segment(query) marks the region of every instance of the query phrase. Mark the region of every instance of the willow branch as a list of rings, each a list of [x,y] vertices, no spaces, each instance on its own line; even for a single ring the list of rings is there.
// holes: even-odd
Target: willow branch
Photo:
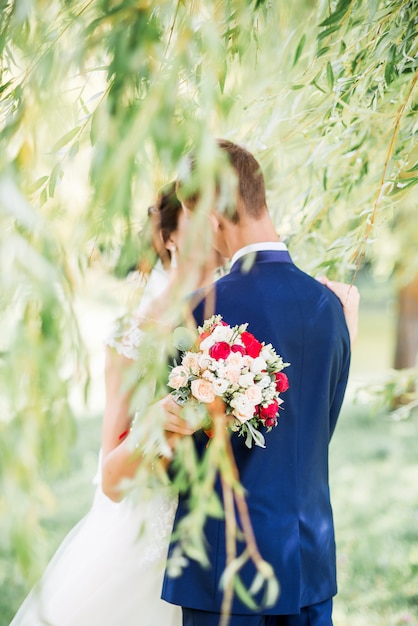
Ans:
[[[353,259],[356,263],[356,267],[353,275],[352,282],[353,283],[358,272],[365,254],[365,247],[367,242],[374,227],[379,205],[383,195],[383,190],[389,165],[393,152],[395,143],[400,127],[400,123],[406,107],[411,97],[418,80],[418,73],[417,71],[406,96],[404,100],[398,109],[395,119],[395,123],[385,159],[382,175],[375,199],[371,216],[369,222],[366,227],[365,236],[363,241],[360,245],[353,257]]]
[[[265,562],[259,551],[250,518],[247,503],[242,488],[237,488],[240,483],[239,475],[229,437],[226,442],[226,450],[233,475],[235,485],[234,492],[235,499],[238,510],[243,532],[245,539],[249,555],[251,559],[258,569],[261,562]]]
[[[236,541],[237,537],[236,530],[236,522],[233,490],[226,480],[222,476],[221,480],[223,496],[225,520],[226,548],[226,569],[236,559]],[[233,598],[234,586],[233,576],[231,579],[226,581],[221,610],[221,617],[220,626],[227,626],[230,616]]]

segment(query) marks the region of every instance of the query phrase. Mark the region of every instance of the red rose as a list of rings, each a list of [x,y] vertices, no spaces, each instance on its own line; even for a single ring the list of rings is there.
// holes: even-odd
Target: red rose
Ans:
[[[276,415],[278,411],[279,407],[277,400],[274,400],[273,402],[266,407],[261,406],[260,409],[260,417],[265,420],[266,420],[266,426],[267,424],[267,420],[275,420]]]
[[[279,372],[275,374],[276,384],[276,389],[279,393],[287,391],[289,387],[289,383],[288,378],[286,374],[282,372]]]
[[[237,353],[235,352],[240,352],[243,356],[247,354],[245,347],[238,344],[233,344],[231,347],[231,351]]]
[[[258,357],[260,353],[263,346],[251,333],[244,331],[241,335],[241,339],[245,345],[246,351],[248,355],[254,358]]]
[[[225,359],[228,357],[231,352],[231,346],[226,342],[216,342],[209,350],[209,355],[216,360]]]
[[[277,422],[276,418],[267,418],[265,421],[265,426],[268,427],[272,427],[276,426]]]

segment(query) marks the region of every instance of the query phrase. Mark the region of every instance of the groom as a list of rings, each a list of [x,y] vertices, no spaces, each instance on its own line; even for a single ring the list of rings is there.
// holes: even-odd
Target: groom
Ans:
[[[260,341],[271,344],[290,366],[286,371],[290,384],[277,427],[266,435],[266,448],[247,448],[242,437],[232,436],[232,443],[241,482],[244,486],[251,520],[258,547],[262,555],[273,567],[282,591],[275,605],[257,614],[234,597],[230,626],[332,626],[332,598],[337,592],[334,531],[328,480],[328,449],[344,396],[350,363],[350,340],[340,301],[331,291],[295,266],[284,243],[280,242],[267,210],[263,177],[258,162],[248,151],[228,141],[217,143],[225,153],[237,177],[237,189],[234,210],[227,215],[214,209],[209,217],[214,231],[214,245],[220,254],[232,260],[231,272],[213,285],[214,313],[220,314],[229,325],[248,323],[248,330]],[[205,528],[211,566],[207,568],[192,560],[177,579],[165,576],[162,596],[166,601],[183,606],[183,626],[219,626],[222,599],[221,578],[226,563],[225,520],[209,518]],[[185,211],[193,211],[199,200],[199,194],[182,198]],[[180,497],[175,524],[188,512],[186,497]],[[205,316],[205,304],[201,303],[194,311],[196,322],[202,324]],[[254,579],[255,571],[246,567],[241,573],[247,586]],[[198,433],[195,438],[197,450],[203,450],[206,443]],[[248,271],[248,254],[255,260]]]

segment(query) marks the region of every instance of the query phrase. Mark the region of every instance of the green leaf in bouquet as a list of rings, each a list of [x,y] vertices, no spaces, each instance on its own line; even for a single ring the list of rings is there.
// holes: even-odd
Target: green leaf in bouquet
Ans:
[[[195,342],[197,337],[195,332],[191,329],[184,327],[177,327],[173,332],[173,344],[175,348],[182,352],[188,351],[193,346]]]
[[[196,402],[189,402],[184,405],[182,412],[182,416],[185,420],[191,427],[198,428],[202,426],[208,420],[208,416],[206,408],[204,404]]]

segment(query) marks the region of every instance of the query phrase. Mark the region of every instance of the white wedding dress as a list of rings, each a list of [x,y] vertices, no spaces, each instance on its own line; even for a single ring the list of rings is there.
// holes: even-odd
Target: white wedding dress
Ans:
[[[121,503],[114,503],[104,495],[99,483],[91,510],[72,530],[65,539],[49,564],[42,578],[23,603],[10,626],[180,626],[182,621],[180,607],[169,604],[160,599],[165,563],[176,506],[176,498],[163,487],[158,491],[141,499],[141,494],[135,494],[135,503],[127,497]],[[132,324],[128,333],[114,332],[106,342],[128,358],[134,358],[142,334]],[[146,531],[138,537],[144,521]]]

